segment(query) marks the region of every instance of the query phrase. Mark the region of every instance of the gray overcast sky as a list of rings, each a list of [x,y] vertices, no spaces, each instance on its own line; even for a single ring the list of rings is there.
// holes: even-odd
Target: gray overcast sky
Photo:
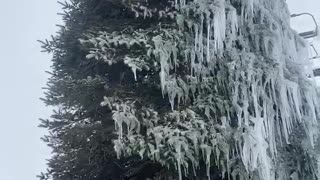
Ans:
[[[60,23],[60,17],[55,14],[60,11],[60,7],[55,0],[1,0],[0,13],[0,63],[0,123],[0,180],[36,180],[35,176],[45,168],[45,159],[49,157],[50,150],[39,139],[45,132],[37,127],[39,117],[48,117],[51,112],[37,99],[43,95],[41,89],[44,85],[48,76],[43,71],[49,70],[50,62],[50,56],[40,52],[39,44],[35,41],[38,39],[45,39],[55,32],[56,29],[55,24]],[[319,16],[320,10],[320,0],[287,0],[291,7],[292,12],[311,12]]]
[[[0,9],[0,63],[0,156],[0,180],[35,180],[37,174],[45,168],[45,160],[49,155],[50,151],[39,139],[45,131],[37,128],[39,117],[47,117],[50,112],[38,99],[42,96],[42,92],[41,87],[45,86],[47,76],[44,71],[49,70],[50,62],[50,56],[44,53],[40,53],[40,48],[37,39],[44,39],[54,33],[56,29],[55,24],[60,23],[60,17],[56,15],[60,8],[55,0],[0,0],[1,4]]]

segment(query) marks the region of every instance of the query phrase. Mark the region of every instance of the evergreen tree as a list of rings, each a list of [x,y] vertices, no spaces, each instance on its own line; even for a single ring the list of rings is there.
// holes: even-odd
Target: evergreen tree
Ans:
[[[53,65],[44,100],[47,105],[56,107],[50,120],[43,119],[40,126],[48,129],[50,134],[42,138],[53,150],[53,157],[48,161],[49,171],[38,176],[41,179],[66,180],[145,179],[149,178],[168,179],[195,179],[228,180],[249,179],[258,180],[317,179],[317,155],[313,148],[317,145],[319,107],[317,93],[312,83],[306,78],[303,64],[307,57],[304,53],[308,44],[289,27],[289,13],[284,0],[93,0],[73,0],[61,4],[64,10],[63,16],[64,24],[58,33],[49,40],[42,42],[43,50],[53,54]]]

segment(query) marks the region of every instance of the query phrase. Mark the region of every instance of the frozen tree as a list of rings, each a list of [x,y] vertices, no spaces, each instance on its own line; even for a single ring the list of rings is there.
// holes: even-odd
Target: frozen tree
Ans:
[[[318,139],[319,99],[315,86],[311,80],[307,79],[308,69],[308,44],[290,28],[290,17],[285,0],[91,0],[74,0],[69,3],[63,3],[65,24],[57,35],[50,41],[43,42],[43,49],[53,53],[53,70],[44,102],[58,108],[50,120],[43,120],[42,125],[50,130],[50,135],[44,138],[54,150],[54,156],[49,162],[49,171],[39,176],[43,179],[143,179],[147,178],[170,179],[289,180],[310,180],[318,178],[317,153]],[[116,154],[111,153],[112,148]]]

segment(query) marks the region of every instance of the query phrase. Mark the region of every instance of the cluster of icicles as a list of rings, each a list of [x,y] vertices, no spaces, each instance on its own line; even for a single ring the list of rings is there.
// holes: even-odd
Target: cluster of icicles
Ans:
[[[185,21],[190,24],[187,19],[188,12],[193,11],[197,16],[199,21],[192,24],[191,30],[194,35],[194,44],[186,54],[186,61],[191,62],[191,75],[197,78],[200,83],[202,78],[207,77],[211,75],[216,62],[215,58],[220,58],[225,51],[234,52],[234,56],[239,56],[246,59],[245,68],[238,64],[231,64],[230,68],[240,72],[233,72],[233,84],[229,84],[232,89],[232,103],[237,116],[238,127],[247,127],[247,131],[243,135],[243,142],[240,156],[248,173],[258,171],[260,180],[271,180],[276,179],[276,172],[274,162],[277,156],[277,144],[289,144],[289,137],[296,125],[303,126],[312,147],[317,137],[317,112],[319,108],[317,93],[312,83],[306,83],[303,64],[307,64],[308,58],[306,51],[307,44],[291,30],[289,24],[289,15],[284,0],[238,0],[241,4],[241,15],[238,16],[237,11],[228,0],[196,0],[189,4],[182,0],[177,2],[181,13],[186,15],[184,19],[180,17],[178,21]],[[254,34],[255,48],[250,46],[244,39],[243,44],[250,47],[241,51],[232,50],[232,40],[243,38],[241,27],[250,26]],[[166,83],[169,83],[170,55],[161,59],[161,82],[163,89],[168,95],[171,103],[176,98],[176,94],[172,95],[171,91],[166,89]],[[275,63],[275,68],[264,67],[267,57]],[[265,57],[256,55],[250,51],[252,47],[261,52]],[[261,65],[261,69],[257,69],[257,64]],[[253,108],[253,112],[249,112],[249,108]],[[253,22],[254,15],[257,22]],[[276,141],[278,136],[280,143]]]
[[[308,59],[306,43],[290,29],[289,20],[289,13],[284,0],[196,0],[192,1],[180,0],[175,0],[175,5],[178,10],[177,23],[182,31],[190,31],[193,38],[187,41],[184,60],[178,60],[178,50],[173,43],[165,43],[160,36],[154,37],[155,51],[160,58],[161,69],[160,74],[162,93],[168,96],[173,110],[180,99],[186,101],[190,92],[194,93],[194,84],[201,84],[207,78],[215,74],[217,63],[228,66],[229,76],[218,80],[220,85],[226,85],[231,93],[231,109],[221,117],[230,128],[232,113],[236,114],[237,127],[246,129],[240,136],[241,141],[236,141],[237,145],[231,147],[237,147],[224,153],[227,158],[236,152],[250,177],[257,172],[259,180],[282,180],[289,179],[290,175],[279,175],[275,166],[275,162],[278,154],[276,146],[289,144],[289,138],[295,126],[299,125],[303,127],[311,146],[314,146],[317,136],[317,112],[319,112],[319,104],[316,90],[313,84],[307,80],[304,65]],[[116,122],[116,128],[119,132],[119,139],[115,141],[115,147],[119,156],[124,149],[131,149],[122,143],[123,129],[123,123],[128,124],[128,139],[137,146],[145,146],[142,136],[132,136],[133,129],[140,129],[139,121],[135,118],[132,110],[120,112],[114,111],[114,118]],[[191,69],[190,76],[193,81],[193,85],[176,77],[172,71],[178,62],[190,62]],[[207,147],[206,160],[208,177],[210,180],[210,158],[215,155],[215,151],[208,149],[217,149],[217,147]],[[182,163],[181,154],[177,152],[176,167],[182,180],[181,166],[188,170],[188,165]],[[149,127],[155,131],[150,134],[157,132],[158,115],[154,115],[155,123]],[[158,127],[159,133],[172,133],[164,128]],[[185,146],[169,145],[176,146],[176,151],[180,153]],[[201,127],[205,129],[205,121],[201,121]],[[165,140],[158,137],[157,143]],[[157,148],[153,153],[157,152],[159,157],[160,152]],[[241,7],[235,7],[231,5],[236,3]],[[236,40],[242,48],[236,47]],[[230,59],[223,61],[227,54]],[[146,152],[140,150],[141,156]],[[250,43],[248,36],[253,37]],[[217,153],[215,159],[220,159]],[[160,161],[158,157],[154,159]],[[191,157],[191,159],[200,159]]]

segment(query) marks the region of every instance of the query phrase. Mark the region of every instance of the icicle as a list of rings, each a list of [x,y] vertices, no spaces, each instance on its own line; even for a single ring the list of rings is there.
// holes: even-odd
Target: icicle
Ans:
[[[213,24],[214,32],[215,48],[215,52],[218,52],[222,50],[223,48],[223,43],[225,39],[226,33],[226,20],[225,5],[223,0],[220,0],[218,6],[215,13],[214,14]]]
[[[160,62],[161,65],[160,78],[162,93],[163,97],[165,93],[166,79],[166,74],[165,69],[167,68],[166,65],[166,61],[165,63],[163,58]]]
[[[281,102],[280,107],[281,113],[280,111],[282,122],[282,131],[284,134],[285,139],[287,144],[289,143],[289,135],[291,131],[292,125],[292,121],[290,115],[291,115],[290,110],[290,106],[288,102],[287,89],[285,85],[286,83],[284,80],[283,84],[280,85],[279,90]]]
[[[253,9],[254,1],[255,0],[241,0],[242,2],[242,8],[241,12],[242,16],[242,19],[248,19],[248,17],[252,17],[253,16],[253,12],[254,8]]]
[[[235,38],[238,31],[238,18],[236,10],[234,7],[229,7],[230,10],[229,11],[227,19],[228,19],[228,22],[230,22],[231,28],[231,33],[233,37],[234,38]]]
[[[198,55],[200,53],[196,53],[199,51],[199,45],[200,47],[199,40],[199,35],[200,37],[199,28],[198,26],[195,22],[194,27],[194,33],[195,37],[194,42],[194,47],[191,51],[191,56],[190,54],[191,60],[191,76],[195,75],[195,70],[196,66],[195,61],[196,57],[199,58]]]
[[[248,133],[245,137],[243,148],[242,156],[241,157],[247,171],[253,171],[257,169],[259,169],[259,175],[262,180],[270,180],[271,178],[271,164],[272,162],[268,156],[267,150],[268,148],[268,144],[265,140],[261,132],[264,132],[263,123],[264,122],[262,118],[256,118],[251,120],[256,123],[255,124],[253,128],[254,129],[249,128]]]
[[[178,54],[177,56],[178,52],[178,49],[176,48],[177,44],[176,42],[173,48],[172,46],[172,57],[173,55],[172,59],[173,57],[174,68],[175,72],[177,70],[177,66],[178,62],[177,63],[178,59],[177,58]]]
[[[195,49],[191,49],[190,57],[191,61],[191,76],[195,75],[194,74],[195,64],[195,60],[196,56]]]
[[[207,17],[207,53],[206,52],[207,56],[206,55],[207,59],[207,63],[209,63],[210,59],[210,35],[211,25],[210,20],[208,20],[209,17]]]
[[[200,63],[198,64],[202,64],[204,60],[204,47],[203,32],[204,22],[204,18],[203,14],[201,14],[200,21],[200,28],[199,37],[198,41],[199,39],[198,45],[199,43],[199,49],[200,57],[199,59]]]
[[[123,145],[120,140],[115,140],[114,143],[114,148],[116,152],[118,160],[119,158],[120,160],[121,154],[121,152],[123,148]]]
[[[248,8],[251,14],[252,15],[253,15],[254,7],[254,0],[247,0],[248,2]]]
[[[195,22],[194,27],[194,33],[195,37],[194,44],[195,42],[194,47],[194,48],[197,52],[199,44],[199,39],[198,41],[199,37],[199,28],[197,24]]]
[[[135,81],[137,81],[137,73],[136,75],[137,68],[136,67],[132,67],[132,73],[133,71]]]
[[[206,158],[206,171],[208,179],[208,180],[212,179],[210,177],[210,173],[211,163],[210,165],[211,159],[211,152],[212,154],[211,147],[207,145],[206,146],[205,148],[204,146],[204,151],[206,156],[205,160]]]

